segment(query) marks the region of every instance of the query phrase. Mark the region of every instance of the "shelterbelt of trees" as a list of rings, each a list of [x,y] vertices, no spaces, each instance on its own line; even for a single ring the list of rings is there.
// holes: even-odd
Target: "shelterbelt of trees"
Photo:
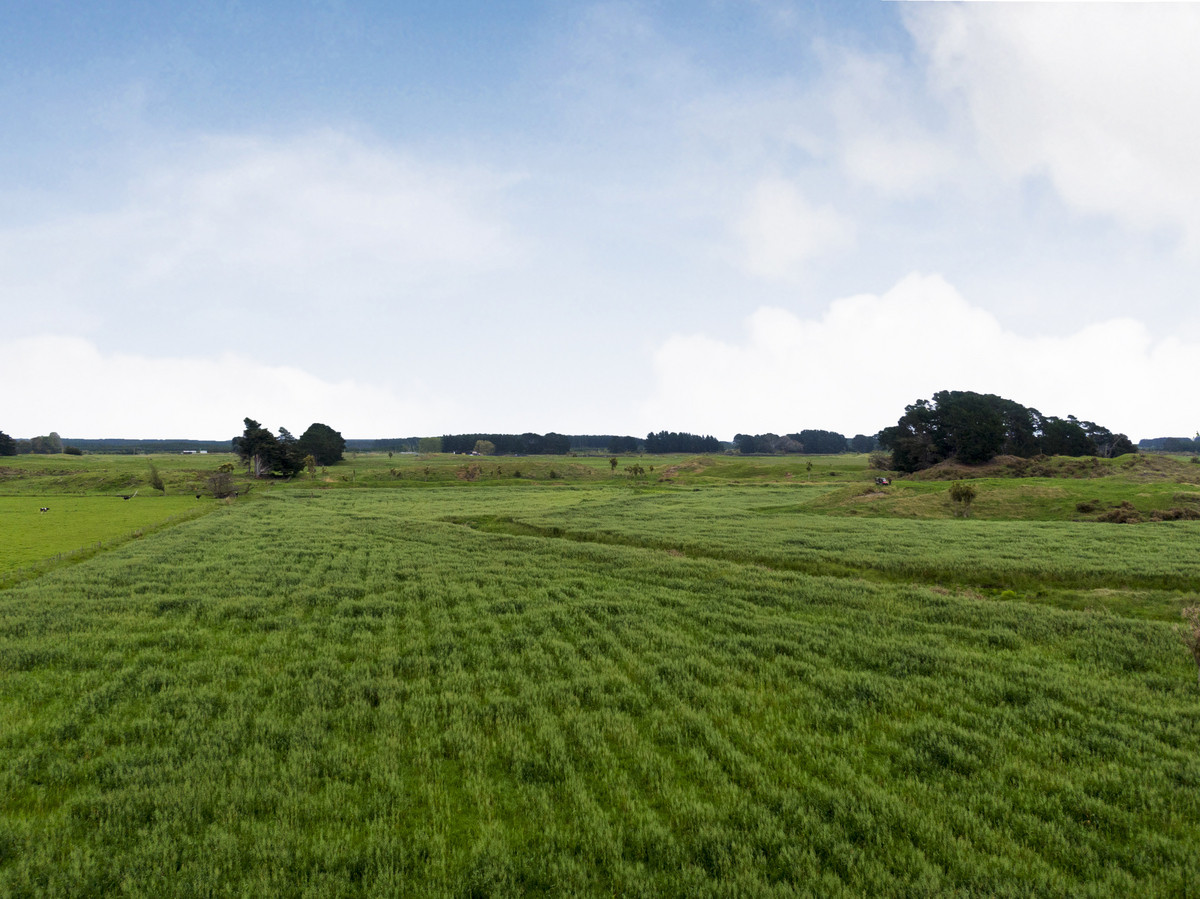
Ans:
[[[243,435],[232,439],[232,448],[254,476],[259,477],[277,474],[290,477],[305,469],[315,470],[316,466],[334,464],[343,458],[345,442],[341,434],[325,424],[313,423],[298,440],[285,427],[279,427],[278,437],[253,419],[245,418]]]
[[[879,435],[881,445],[892,453],[892,469],[908,472],[918,471],[951,459],[969,465],[984,463],[1001,454],[1027,458],[1039,455],[1094,456],[1109,457],[1137,452],[1137,448],[1125,434],[1115,434],[1105,427],[1069,416],[1065,419],[1044,415],[1037,410],[998,396],[967,391],[939,391],[931,400],[921,399],[908,406],[895,426],[883,429]]]

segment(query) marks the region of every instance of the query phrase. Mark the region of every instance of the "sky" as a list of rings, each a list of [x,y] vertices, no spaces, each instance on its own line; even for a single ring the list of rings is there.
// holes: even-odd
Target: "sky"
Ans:
[[[250,418],[297,433],[319,421],[354,439],[474,432],[642,435],[663,429],[719,436],[818,429],[873,434],[940,389],[995,393],[1055,416],[1075,415],[1138,438],[1193,435],[1200,427],[1200,395],[1189,385],[1200,351],[1200,4],[741,0],[510,1],[228,0],[221,2],[0,0],[0,430],[14,436],[228,439]]]

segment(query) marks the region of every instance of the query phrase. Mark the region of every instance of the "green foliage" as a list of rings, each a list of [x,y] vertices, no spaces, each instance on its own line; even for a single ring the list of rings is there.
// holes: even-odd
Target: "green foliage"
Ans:
[[[299,438],[297,451],[303,456],[312,456],[318,465],[327,466],[342,461],[346,443],[341,433],[324,424],[313,422]]]
[[[977,495],[975,487],[971,483],[963,481],[956,481],[951,484],[948,492],[951,500],[956,506],[956,514],[962,517],[969,517],[971,505]]]
[[[290,478],[303,469],[303,457],[296,439],[284,427],[280,428],[278,437],[252,419],[246,417],[244,434],[233,439],[233,449],[246,465],[250,474],[255,478],[268,477],[275,473]]]
[[[165,494],[166,488],[164,481],[155,463],[152,461],[149,463],[148,482],[152,488]]]
[[[55,454],[63,452],[63,444],[61,439],[57,432],[52,432],[48,435],[35,437],[30,440],[30,452],[37,454]]]
[[[496,446],[492,441],[484,439],[475,441],[474,452],[480,455],[492,455],[496,453]]]
[[[434,454],[442,452],[442,441],[441,437],[427,437],[420,438],[418,446],[420,454]]]
[[[16,442],[10,436],[3,432],[0,432],[0,456],[15,456],[17,452]]]
[[[646,452],[654,454],[681,453],[714,453],[722,451],[720,441],[710,435],[701,436],[685,432],[675,432],[661,431],[648,434],[645,440],[645,446]]]
[[[1000,453],[1028,458],[1038,454],[1109,457],[1137,452],[1136,448],[1124,434],[1116,434],[1092,422],[1081,422],[1071,416],[1064,420],[1048,416],[1002,397],[965,391],[941,391],[934,394],[932,401],[920,400],[907,407],[897,425],[880,432],[880,444],[892,451],[894,468],[907,472],[920,471],[947,460],[969,465],[984,464]]]
[[[206,481],[206,489],[214,498],[223,499],[235,495],[237,488],[231,473],[223,470],[218,470],[209,476]]]

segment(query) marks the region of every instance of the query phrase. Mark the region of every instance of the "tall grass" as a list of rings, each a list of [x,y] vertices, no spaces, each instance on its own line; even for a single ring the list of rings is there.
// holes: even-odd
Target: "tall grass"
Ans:
[[[12,895],[797,895],[1182,895],[1200,889],[1200,712],[1193,666],[1171,624],[974,598],[896,581],[820,576],[765,563],[758,556],[804,551],[805,523],[794,521],[768,489],[748,503],[726,495],[585,492],[548,486],[531,490],[348,491],[277,497],[229,507],[0,593],[0,892]],[[548,538],[551,527],[628,537],[628,542]],[[994,554],[993,567],[1031,568],[1016,535],[1011,559]],[[468,527],[464,523],[528,521],[527,530]],[[1121,573],[1098,556],[1084,567],[1106,577]],[[936,544],[911,550],[948,564]],[[828,554],[836,535],[817,530]]]

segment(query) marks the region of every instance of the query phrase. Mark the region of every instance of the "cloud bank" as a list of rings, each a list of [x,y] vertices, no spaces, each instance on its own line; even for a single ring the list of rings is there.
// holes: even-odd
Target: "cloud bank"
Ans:
[[[1200,69],[1191,63],[1200,40],[1200,6],[1173,3],[1047,4],[974,3],[970,4],[901,4],[904,17],[924,59],[932,88],[971,123],[981,157],[1009,177],[1046,177],[1065,201],[1083,213],[1106,215],[1136,229],[1167,229],[1179,234],[1188,252],[1200,252],[1200,169],[1194,162],[1200,141],[1200,119],[1188,112],[1200,106]]]
[[[1190,434],[1200,425],[1192,410],[1181,406],[1169,384],[1200,355],[1200,338],[1153,340],[1144,325],[1130,318],[1092,324],[1064,337],[1023,336],[1004,329],[994,315],[971,305],[939,275],[910,274],[882,295],[861,294],[834,301],[821,317],[807,319],[780,308],[761,308],[748,318],[741,340],[700,334],[672,337],[656,351],[654,390],[641,411],[652,427],[710,433],[728,440],[734,433],[793,432],[809,427],[870,434],[897,421],[905,406],[944,388],[999,394],[1053,415],[1086,418],[1134,438]]]

